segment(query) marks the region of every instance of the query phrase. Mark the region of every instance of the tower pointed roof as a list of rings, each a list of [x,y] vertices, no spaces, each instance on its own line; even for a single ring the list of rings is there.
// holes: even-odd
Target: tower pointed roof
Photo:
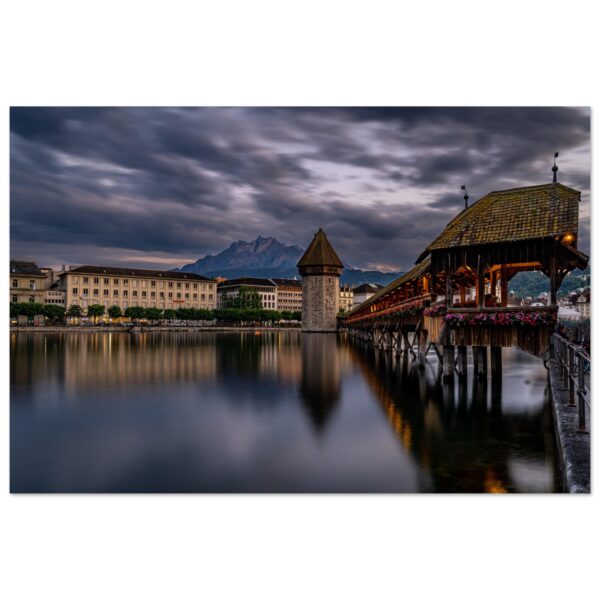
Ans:
[[[343,264],[329,241],[324,231],[320,228],[315,234],[311,243],[298,263],[297,267],[329,266],[343,268]]]

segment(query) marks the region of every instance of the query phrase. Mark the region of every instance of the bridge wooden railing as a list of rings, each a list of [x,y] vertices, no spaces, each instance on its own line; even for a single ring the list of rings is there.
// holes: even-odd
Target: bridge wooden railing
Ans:
[[[367,306],[361,311],[346,318],[346,324],[354,324],[360,322],[377,319],[381,317],[386,317],[401,316],[404,314],[415,314],[419,315],[425,307],[431,296],[430,294],[423,294],[418,296],[412,297],[408,300],[392,305],[384,304],[379,308],[376,304]]]

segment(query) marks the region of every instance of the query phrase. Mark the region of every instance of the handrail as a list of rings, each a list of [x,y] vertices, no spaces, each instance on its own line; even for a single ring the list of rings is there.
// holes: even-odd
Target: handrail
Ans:
[[[591,364],[589,355],[581,346],[576,345],[555,332],[552,336],[551,351],[551,357],[557,361],[559,368],[559,375],[562,381],[568,385],[569,406],[578,408],[578,433],[589,433],[587,426],[587,415],[590,411],[590,372]]]

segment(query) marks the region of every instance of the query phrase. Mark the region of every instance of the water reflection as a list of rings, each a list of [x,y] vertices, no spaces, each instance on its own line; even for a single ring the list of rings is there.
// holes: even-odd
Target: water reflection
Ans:
[[[520,354],[505,357],[504,379],[500,387],[472,380],[468,385],[442,385],[435,362],[420,372],[407,357],[397,361],[390,354],[361,348],[334,334],[302,334],[292,331],[259,333],[11,334],[11,490],[19,492],[52,491],[81,492],[268,492],[553,491],[554,471],[542,365]]]
[[[464,492],[555,491],[554,459],[547,403],[542,396],[546,378],[542,367],[536,360],[516,351],[505,350],[505,385],[511,401],[511,410],[503,414],[503,383],[473,378],[468,382],[442,383],[437,370],[419,370],[407,357],[397,360],[376,350],[354,344],[353,352],[400,442],[406,450],[410,451],[430,477],[430,490]],[[531,376],[537,377],[536,396],[532,397],[522,378],[523,364]],[[522,467],[539,473],[535,481],[520,476]]]

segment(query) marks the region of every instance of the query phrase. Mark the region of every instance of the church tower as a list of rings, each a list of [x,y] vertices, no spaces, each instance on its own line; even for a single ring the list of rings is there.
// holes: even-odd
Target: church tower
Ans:
[[[297,265],[302,277],[302,332],[335,332],[337,328],[337,319],[339,299],[339,279],[344,266],[327,238],[324,230],[319,229],[311,243]]]

